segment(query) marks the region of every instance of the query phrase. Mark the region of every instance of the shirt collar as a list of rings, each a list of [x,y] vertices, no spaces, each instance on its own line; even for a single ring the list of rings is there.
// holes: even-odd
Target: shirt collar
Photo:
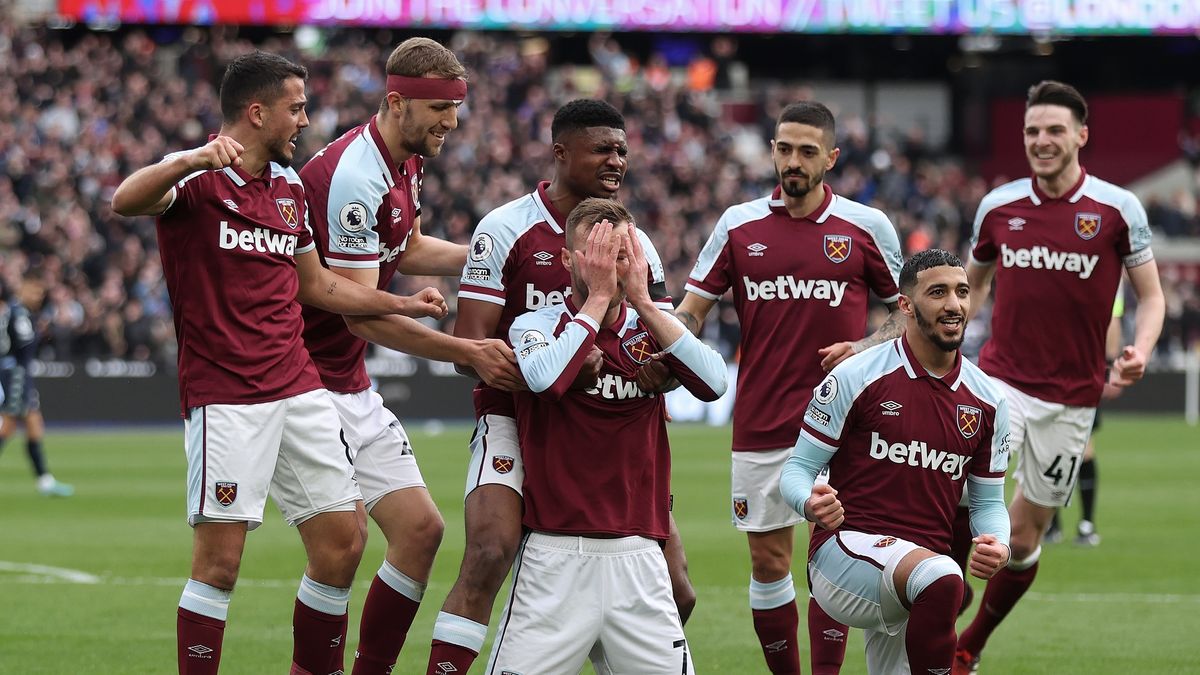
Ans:
[[[566,216],[558,211],[553,205],[552,200],[547,196],[546,189],[550,186],[550,181],[543,181],[538,184],[536,189],[533,194],[535,202],[547,223],[553,228],[556,233],[561,234],[565,233]]]
[[[913,351],[905,334],[895,340],[895,347],[904,366],[905,371],[910,379],[927,378],[941,382],[949,387],[951,391],[957,391],[961,381],[962,359],[961,350],[956,351],[954,365],[943,377],[937,377],[930,373],[919,361]]]
[[[776,213],[797,220],[807,220],[817,223],[824,223],[831,213],[833,203],[836,198],[830,186],[823,183],[824,199],[813,212],[799,218],[793,218],[788,211],[783,199],[781,186],[776,186],[769,199],[769,208]]]
[[[378,127],[378,116],[374,115],[367,124],[366,135],[374,147],[376,157],[385,173],[385,176],[389,177],[391,183],[390,188],[402,184],[402,172],[392,157]]]
[[[1084,185],[1089,177],[1085,170],[1081,166],[1081,173],[1077,182],[1060,197],[1051,197],[1047,195],[1040,189],[1036,176],[1031,178],[1032,194],[1032,200],[1036,206],[1044,202],[1057,201],[1064,200],[1070,203],[1076,203],[1082,198],[1084,191]]]

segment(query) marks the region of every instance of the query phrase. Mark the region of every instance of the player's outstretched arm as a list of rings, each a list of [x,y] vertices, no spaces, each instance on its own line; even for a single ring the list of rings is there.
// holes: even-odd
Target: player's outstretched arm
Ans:
[[[162,214],[172,202],[172,190],[175,184],[190,174],[199,171],[222,168],[241,164],[240,154],[245,150],[238,142],[226,136],[218,136],[204,146],[190,151],[175,153],[153,165],[140,169],[122,181],[114,193],[111,204],[113,211],[125,217]]]
[[[706,316],[718,301],[714,299],[709,299],[689,291],[685,295],[675,312],[676,318],[694,335],[698,336],[703,326]]]
[[[420,230],[421,220],[419,216],[415,221],[406,247],[398,268],[401,273],[412,276],[426,275],[431,276],[459,276],[466,264],[468,249],[466,245],[458,244],[441,239],[424,235]]]
[[[887,303],[890,314],[883,324],[872,334],[857,341],[846,341],[833,344],[818,350],[818,354],[822,357],[821,366],[824,371],[828,372],[845,360],[854,355],[872,347],[898,337],[904,332],[905,318],[897,303]]]
[[[364,340],[418,357],[451,363],[470,369],[491,387],[510,391],[526,388],[517,366],[513,351],[501,340],[492,339],[470,340],[455,337],[433,329],[413,319],[398,315],[379,316],[344,316],[351,333]]]
[[[1110,381],[1117,386],[1128,386],[1140,379],[1144,374],[1147,361],[1160,335],[1165,315],[1165,301],[1155,260],[1151,259],[1146,263],[1127,269],[1128,274],[1138,302],[1135,312],[1135,332],[1133,344],[1125,347],[1114,363]]]
[[[425,317],[442,318],[448,311],[444,299],[436,289],[426,288],[411,296],[398,296],[363,285],[337,274],[322,266],[315,249],[295,256],[299,281],[299,291],[296,297],[299,301],[331,312],[347,315],[374,315],[397,314],[415,318]]]

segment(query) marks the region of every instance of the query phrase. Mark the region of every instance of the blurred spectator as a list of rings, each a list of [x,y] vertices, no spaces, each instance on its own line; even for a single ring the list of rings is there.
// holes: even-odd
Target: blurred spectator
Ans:
[[[396,37],[388,31],[325,30],[306,53],[287,35],[222,27],[154,31],[159,42],[137,28],[117,32],[51,31],[0,20],[0,230],[0,276],[24,280],[42,339],[38,354],[44,359],[124,358],[174,367],[174,336],[152,219],[121,219],[110,212],[109,198],[122,176],[170,152],[199,145],[221,123],[216,84],[228,60],[255,47],[278,52],[309,67],[309,127],[301,137],[297,164],[375,111],[382,93],[384,63]],[[556,38],[462,31],[448,41],[470,70],[471,91],[445,153],[425,164],[423,227],[434,235],[465,242],[482,214],[525,193],[551,169],[550,119],[559,104],[582,95],[606,98],[626,115],[632,160],[622,196],[654,239],[665,264],[670,292],[678,296],[709,231],[727,206],[767,194],[775,183],[768,145],[780,104],[814,96],[803,85],[756,82],[748,125],[733,123],[720,97],[735,84],[737,42],[725,35],[715,38],[702,62],[672,64],[665,52],[650,52],[643,65],[610,34],[595,34],[586,45],[591,64],[564,63],[555,56]],[[977,204],[991,186],[928,143],[922,129],[886,130],[861,117],[839,114],[841,160],[828,179],[835,191],[887,211],[909,250],[936,246],[964,252]],[[1173,355],[1200,339],[1200,306],[1195,277],[1167,277],[1170,312],[1162,349]],[[1169,202],[1150,201],[1151,222],[1171,237],[1199,235],[1194,196],[1182,192]],[[729,353],[738,340],[732,311],[720,311],[709,336]],[[453,279],[398,280],[396,290],[433,283],[451,296],[458,285]]]

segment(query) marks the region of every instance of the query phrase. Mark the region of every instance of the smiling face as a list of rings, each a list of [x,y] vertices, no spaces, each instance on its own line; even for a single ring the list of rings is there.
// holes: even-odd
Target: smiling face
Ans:
[[[286,167],[290,165],[294,157],[297,141],[302,131],[309,123],[305,108],[307,102],[304,81],[298,77],[289,77],[284,82],[281,95],[270,104],[259,104],[262,123],[262,131],[269,160]]]
[[[965,271],[962,267],[943,265],[919,271],[911,296],[901,295],[901,310],[915,321],[916,326],[922,336],[942,351],[952,352],[962,346],[970,303],[970,289]]]
[[[1033,174],[1044,181],[1053,182],[1067,171],[1078,165],[1079,149],[1086,145],[1088,137],[1088,128],[1076,119],[1068,107],[1051,104],[1040,104],[1029,107],[1026,112],[1023,132],[1026,155]]]
[[[815,126],[793,122],[784,122],[778,126],[775,138],[772,142],[772,157],[782,190],[787,195],[794,198],[802,198],[821,184],[825,175],[835,164],[839,151],[832,147],[833,142],[832,135]]]
[[[564,164],[562,175],[568,188],[574,193],[582,197],[593,197],[610,198],[615,197],[621,186],[628,164],[629,150],[624,130],[607,127],[588,127],[582,130],[566,133],[555,145],[555,154]]]
[[[461,101],[430,99],[405,99],[404,113],[400,123],[401,145],[408,152],[426,157],[434,157],[440,154],[447,134],[458,126],[458,109],[462,105]]]

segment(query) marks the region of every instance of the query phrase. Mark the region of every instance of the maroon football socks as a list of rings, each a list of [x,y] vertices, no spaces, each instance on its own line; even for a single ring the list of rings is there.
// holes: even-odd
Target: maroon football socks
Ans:
[[[760,642],[768,668],[775,675],[797,675],[801,674],[800,663],[800,650],[796,647],[799,619],[797,603],[793,600],[779,607],[763,610],[752,610],[754,628]]]
[[[988,582],[979,608],[974,619],[959,639],[958,648],[965,650],[973,656],[978,656],[983,649],[990,635],[1009,613],[1032,584],[1037,572],[1038,564],[1036,561],[1026,569],[1014,570],[1010,567],[1002,569]]]
[[[360,642],[356,651],[352,675],[388,675],[392,670],[418,609],[424,586],[403,575],[385,561],[374,579],[365,601],[360,626]]]
[[[955,622],[963,591],[963,580],[955,574],[941,577],[922,590],[912,604],[905,640],[908,659],[912,673],[949,673],[952,666],[955,650]]]
[[[225,621],[206,616],[180,607],[177,611],[177,641],[179,674],[184,675],[214,675],[218,672]]]
[[[811,667],[813,675],[838,675],[844,660],[848,627],[828,616],[815,600],[809,597],[807,614],[809,642],[811,651]]]
[[[433,642],[426,675],[450,675],[456,673],[467,673],[479,653],[462,646],[434,639]]]

